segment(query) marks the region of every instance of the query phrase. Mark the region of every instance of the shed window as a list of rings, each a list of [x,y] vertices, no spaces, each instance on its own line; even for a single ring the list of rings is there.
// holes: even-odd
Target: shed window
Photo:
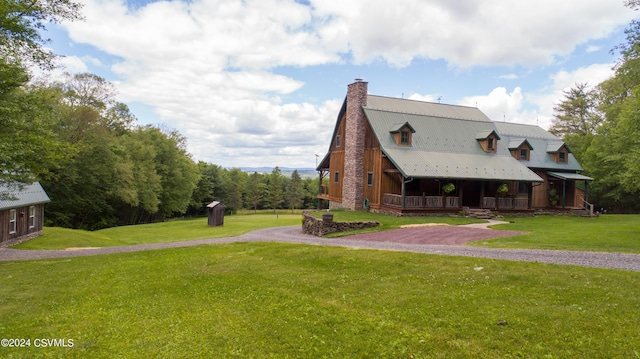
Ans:
[[[409,145],[410,143],[410,132],[408,131],[401,131],[401,144],[404,145]]]
[[[9,212],[9,233],[11,234],[16,233],[17,229],[17,224],[16,220],[17,220],[16,214],[16,210],[15,209],[11,209]]]
[[[334,182],[337,183],[339,182],[339,173],[337,170],[334,174]]]
[[[338,135],[336,136],[335,145],[336,147],[340,147],[341,145],[341,139],[340,135]]]
[[[369,186],[373,186],[373,172],[368,172],[367,175],[367,185]]]
[[[36,215],[35,206],[30,206],[29,209],[29,228],[34,228],[36,223]]]

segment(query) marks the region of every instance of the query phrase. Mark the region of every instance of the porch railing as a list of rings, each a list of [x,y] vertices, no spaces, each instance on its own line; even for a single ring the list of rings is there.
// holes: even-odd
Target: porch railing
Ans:
[[[488,209],[528,209],[529,202],[528,198],[510,198],[498,197],[500,198],[492,197],[483,197],[482,207]]]
[[[405,208],[409,209],[426,208],[459,208],[459,197],[444,197],[444,203],[442,196],[405,196]],[[402,207],[402,197],[401,195],[385,193],[383,196],[383,204],[393,206]]]
[[[460,201],[459,197],[425,196],[405,196],[405,209],[426,209],[449,208],[460,208]],[[528,209],[529,203],[528,198],[492,197],[483,197],[482,204],[482,208],[491,209],[512,209],[521,210]],[[402,196],[397,194],[384,193],[383,196],[383,204],[398,207],[402,207]]]

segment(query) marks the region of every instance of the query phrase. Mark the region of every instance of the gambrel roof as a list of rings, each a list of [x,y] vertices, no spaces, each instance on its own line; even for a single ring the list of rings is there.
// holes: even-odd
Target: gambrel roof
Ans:
[[[508,180],[542,182],[541,178],[509,154],[486,153],[478,143],[476,138],[478,133],[485,131],[488,135],[497,131],[492,121],[483,121],[484,115],[472,116],[482,120],[464,119],[457,119],[418,114],[411,114],[374,109],[367,105],[363,109],[383,152],[405,177],[426,178],[474,179],[495,180]],[[398,145],[388,130],[395,124],[407,122],[415,130],[411,147]],[[473,108],[466,108],[466,113],[470,114],[481,111]],[[448,106],[437,104],[441,107]],[[454,110],[459,110],[459,105]]]
[[[378,141],[382,152],[396,167],[404,177],[539,182],[544,182],[532,169],[575,173],[583,170],[569,150],[567,163],[556,163],[547,151],[552,146],[560,145],[556,151],[565,146],[560,139],[538,126],[493,121],[477,108],[419,101],[371,95],[367,95],[367,105],[362,107],[366,118]],[[405,126],[409,126],[413,132],[411,146],[401,145],[394,139],[393,133]],[[525,142],[530,148],[530,161],[521,161],[513,157],[510,150],[518,147]],[[494,134],[497,140],[495,153],[485,152],[479,142]],[[333,139],[346,111],[346,99],[344,100],[333,135]],[[318,169],[328,169],[329,152],[320,162]]]
[[[583,171],[583,169],[571,152],[569,151],[567,163],[557,163],[549,156],[549,152],[556,152],[563,146],[568,149],[561,139],[538,126],[513,123],[496,122],[495,124],[500,134],[508,141],[515,139],[526,139],[534,150],[530,151],[530,158],[527,164],[528,168],[534,168],[552,170],[558,170],[572,172]],[[498,153],[501,153],[500,148],[498,148]]]

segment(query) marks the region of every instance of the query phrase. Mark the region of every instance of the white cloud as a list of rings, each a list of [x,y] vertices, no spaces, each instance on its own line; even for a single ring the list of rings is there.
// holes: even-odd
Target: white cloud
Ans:
[[[562,70],[550,76],[551,84],[548,86],[533,93],[527,94],[526,101],[538,107],[539,121],[540,125],[545,128],[549,128],[554,114],[553,107],[564,99],[564,92],[574,87],[576,83],[586,83],[592,87],[597,85],[613,75],[612,64],[595,64],[584,67],[581,67],[572,71]]]
[[[380,59],[396,66],[407,66],[414,58],[444,59],[452,66],[467,67],[479,65],[512,65],[519,64],[529,66],[553,63],[557,58],[570,54],[576,46],[589,40],[605,37],[622,24],[626,24],[634,17],[634,13],[620,3],[616,6],[609,1],[591,1],[587,3],[577,0],[558,1],[552,0],[543,0],[533,3],[518,1],[484,0],[472,0],[461,2],[445,0],[419,1],[415,0],[398,0],[391,3],[387,0],[360,0],[344,2],[328,2],[324,0],[313,0],[318,15],[331,17],[336,26],[342,30],[339,36],[346,36],[356,63],[366,63]]]
[[[304,67],[349,62],[360,64],[382,61],[396,67],[407,66],[417,59],[443,59],[452,67],[512,65],[530,67],[553,63],[558,58],[570,54],[577,45],[608,35],[617,27],[628,22],[635,14],[622,6],[613,6],[609,1],[541,0],[534,6],[527,2],[490,0],[457,2],[446,0],[350,0],[341,2],[314,0],[307,6],[291,0],[258,0],[230,1],[220,0],[158,1],[134,8],[119,0],[83,0],[86,21],[63,24],[74,42],[90,45],[118,59],[116,63],[108,64],[117,76],[121,101],[142,103],[154,109],[161,121],[179,130],[189,138],[189,147],[196,158],[223,165],[246,164],[256,161],[260,164],[285,165],[282,161],[310,162],[314,153],[324,152],[342,101],[332,100],[322,103],[285,103],[282,99],[306,86],[302,81],[275,73],[279,67]],[[477,105],[493,118],[523,116],[523,94],[519,87],[508,93],[505,88],[497,88],[488,95],[463,100]],[[69,58],[69,70],[82,70],[82,64],[97,60]],[[434,101],[435,97],[413,94],[418,99]],[[544,103],[541,94],[528,101]],[[502,79],[516,79],[510,73]],[[333,97],[343,98],[342,91]]]
[[[439,98],[435,96],[431,95],[421,95],[416,93],[409,95],[408,99],[412,100],[430,102],[435,102],[439,101]]]
[[[518,79],[518,75],[511,73],[509,74],[499,76],[500,79],[511,80],[513,80]]]
[[[478,108],[490,118],[495,121],[512,121],[517,115],[521,109],[523,102],[523,96],[521,88],[517,87],[510,93],[508,93],[506,88],[502,87],[499,87],[492,90],[488,95],[474,96],[466,97],[459,102],[460,105],[470,106]]]

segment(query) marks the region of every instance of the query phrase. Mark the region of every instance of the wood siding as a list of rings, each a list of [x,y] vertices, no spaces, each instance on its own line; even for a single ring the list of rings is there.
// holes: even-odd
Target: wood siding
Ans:
[[[0,243],[10,240],[18,239],[25,236],[42,231],[43,225],[44,204],[39,204],[35,205],[34,204],[35,214],[34,226],[30,228],[29,221],[29,210],[30,206],[16,208],[16,229],[15,233],[10,233],[10,209],[6,210],[0,211]]]
[[[346,116],[343,116],[337,130],[334,139],[332,137],[330,158],[329,181],[329,187],[328,200],[335,202],[342,202],[342,187],[344,176],[345,148],[345,130]],[[335,173],[338,173],[339,181],[335,183]],[[336,138],[340,138],[339,142]]]

